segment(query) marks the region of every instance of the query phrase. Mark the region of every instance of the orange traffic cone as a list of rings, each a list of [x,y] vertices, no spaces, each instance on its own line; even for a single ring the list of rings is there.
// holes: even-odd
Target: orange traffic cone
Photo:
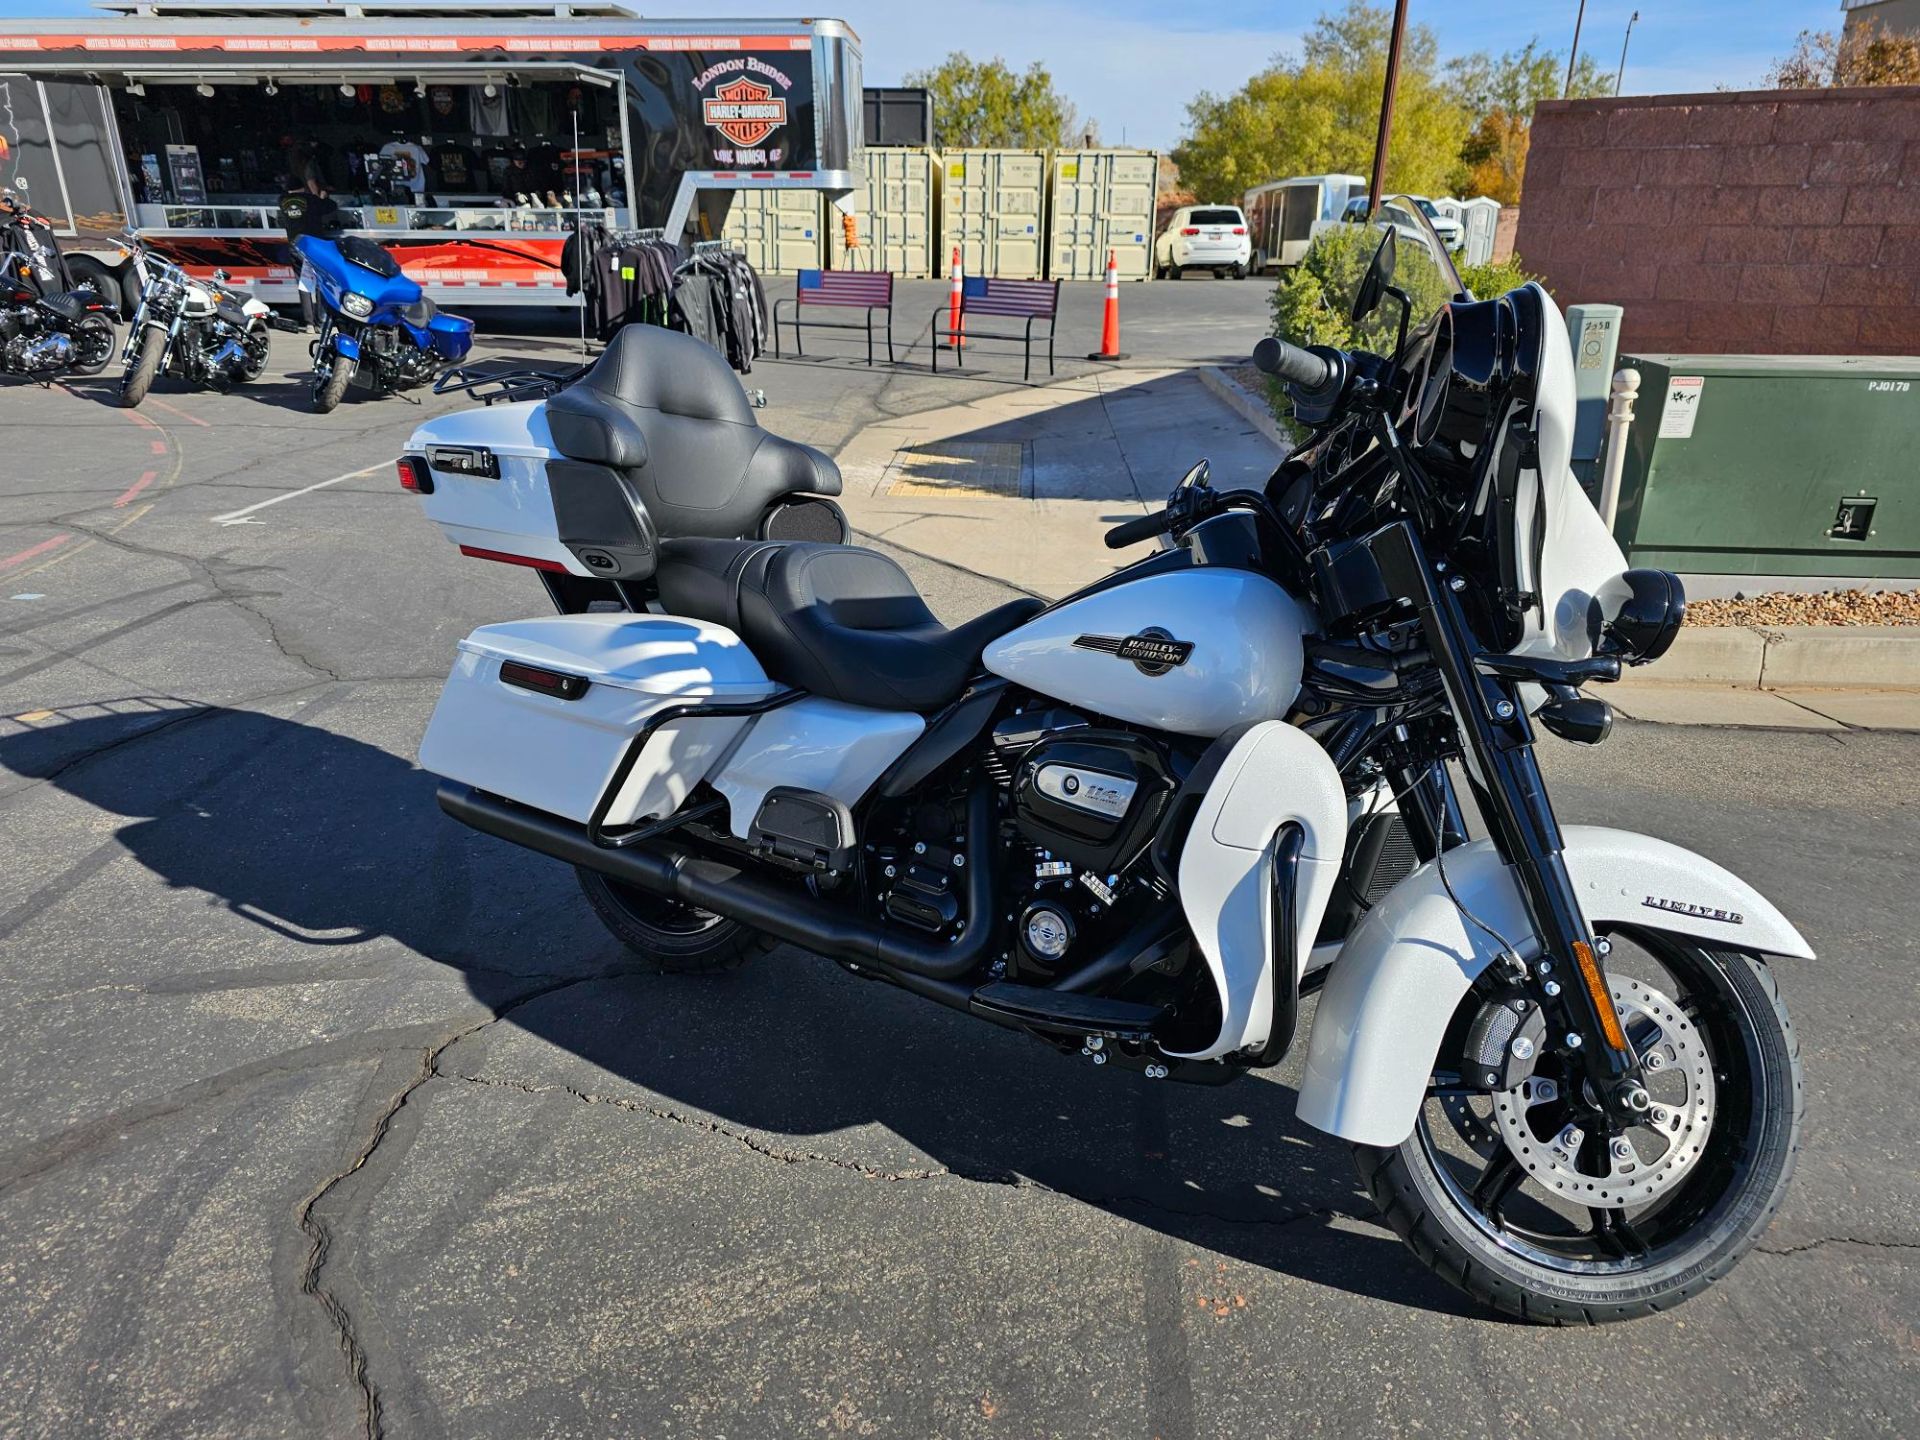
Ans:
[[[1118,350],[1120,342],[1117,263],[1114,252],[1110,249],[1106,274],[1102,345],[1101,351],[1089,354],[1087,358],[1093,361],[1116,362],[1129,357]]]
[[[953,247],[950,265],[951,282],[950,293],[949,335],[948,348],[957,349],[964,347],[965,342],[963,330],[964,320],[962,304],[963,286],[963,267],[960,248],[957,244]]]

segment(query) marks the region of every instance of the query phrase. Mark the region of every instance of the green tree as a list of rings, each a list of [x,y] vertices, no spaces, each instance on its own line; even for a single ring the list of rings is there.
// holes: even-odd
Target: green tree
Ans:
[[[1555,52],[1542,50],[1537,36],[1519,49],[1496,56],[1478,53],[1453,60],[1448,66],[1447,83],[1474,119],[1448,187],[1456,194],[1489,196],[1509,205],[1520,203],[1533,109],[1538,101],[1561,97],[1564,85],[1571,98],[1588,98],[1612,93],[1612,81],[1590,54],[1580,56],[1574,67],[1571,86],[1567,86],[1564,59]]]
[[[927,89],[932,97],[936,143],[948,147],[1047,148],[1065,145],[1077,138],[1075,110],[1055,89],[1049,70],[1037,62],[1018,74],[1000,57],[980,63],[960,52],[952,52],[939,67],[906,74],[904,84]]]
[[[1847,27],[1841,33],[1801,31],[1794,51],[1774,64],[1765,80],[1770,87],[1783,89],[1920,84],[1920,36],[1896,33],[1871,20]]]
[[[1174,151],[1183,179],[1204,200],[1233,200],[1253,185],[1295,174],[1370,172],[1391,27],[1390,11],[1358,0],[1350,0],[1342,10],[1320,15],[1304,38],[1299,55],[1281,55],[1233,95],[1200,94],[1188,105],[1189,135]],[[1456,165],[1471,115],[1444,79],[1436,36],[1425,25],[1409,25],[1403,50],[1386,182],[1387,189],[1440,194]]]

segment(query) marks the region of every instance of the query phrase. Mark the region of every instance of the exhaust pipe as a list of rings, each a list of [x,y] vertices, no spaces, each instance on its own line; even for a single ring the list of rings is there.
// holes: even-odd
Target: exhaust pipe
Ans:
[[[950,942],[900,933],[832,909],[819,900],[678,847],[667,838],[613,850],[593,844],[585,826],[448,781],[436,793],[443,812],[473,828],[659,896],[704,909],[831,958],[881,968],[909,990],[966,1010],[973,987],[950,983],[976,969],[988,957],[994,930],[987,847],[992,825],[992,796],[982,787],[967,800],[966,847],[975,860],[961,871],[965,888],[965,929]]]

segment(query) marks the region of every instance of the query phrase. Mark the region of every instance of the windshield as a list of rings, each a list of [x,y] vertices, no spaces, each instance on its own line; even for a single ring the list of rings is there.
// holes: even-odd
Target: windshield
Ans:
[[[1395,235],[1391,272],[1381,277],[1385,285],[1402,292],[1409,298],[1408,333],[1416,332],[1446,304],[1465,291],[1447,249],[1434,230],[1420,203],[1405,196],[1391,196],[1369,216],[1349,261],[1352,274],[1345,296],[1349,314],[1359,296],[1371,263],[1387,231]],[[1400,301],[1383,293],[1375,310],[1354,324],[1355,344],[1371,352],[1394,359],[1400,327]]]

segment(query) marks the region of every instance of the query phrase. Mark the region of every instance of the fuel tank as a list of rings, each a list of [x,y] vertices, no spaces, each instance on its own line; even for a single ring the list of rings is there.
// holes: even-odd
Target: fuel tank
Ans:
[[[1312,629],[1311,613],[1271,580],[1252,572],[1221,567],[1201,567],[1149,575],[1071,598],[996,641],[983,655],[986,669],[1034,692],[1116,719],[1176,733],[1213,737],[1243,722],[1282,718],[1299,690],[1303,665],[1303,636]]]

